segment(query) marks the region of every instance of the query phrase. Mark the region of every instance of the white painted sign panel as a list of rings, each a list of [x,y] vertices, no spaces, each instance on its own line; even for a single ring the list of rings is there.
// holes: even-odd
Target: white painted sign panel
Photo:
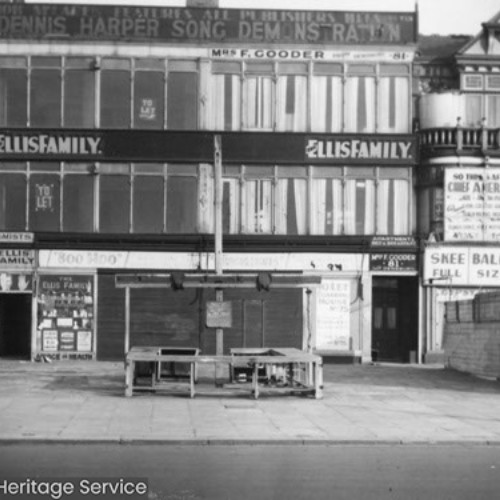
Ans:
[[[350,290],[351,282],[347,280],[323,279],[321,286],[317,289],[316,302],[316,350],[349,350],[350,344]]]
[[[492,247],[447,247],[427,247],[424,256],[424,283],[438,286],[479,286],[500,287],[500,248]]]

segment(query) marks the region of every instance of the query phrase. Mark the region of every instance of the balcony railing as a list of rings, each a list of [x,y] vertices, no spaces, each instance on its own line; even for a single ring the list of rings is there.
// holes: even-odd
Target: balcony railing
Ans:
[[[458,153],[475,153],[488,154],[495,152],[500,156],[500,128],[491,129],[483,126],[479,127],[461,127],[458,123],[458,127],[444,127],[424,129],[419,131],[420,145],[423,153],[431,151],[436,153],[446,150],[448,153],[450,149],[454,150]]]

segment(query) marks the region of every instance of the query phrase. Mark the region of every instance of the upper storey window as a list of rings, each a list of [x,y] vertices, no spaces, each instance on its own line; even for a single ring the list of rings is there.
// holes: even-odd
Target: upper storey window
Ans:
[[[11,58],[0,58],[0,126],[22,127],[27,125],[27,85],[28,81],[27,72],[27,62],[25,58],[9,57]]]
[[[198,94],[198,82],[197,63],[193,61],[170,61],[168,65],[167,94],[167,129],[190,130],[198,129],[198,107],[199,103]]]
[[[61,59],[57,57],[33,57],[31,62],[32,66],[30,82],[30,125],[34,127],[59,127],[61,124],[62,81],[61,68]]]

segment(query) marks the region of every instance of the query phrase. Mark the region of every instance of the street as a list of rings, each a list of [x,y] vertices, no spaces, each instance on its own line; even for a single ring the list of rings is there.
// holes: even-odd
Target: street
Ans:
[[[148,500],[202,500],[292,499],[337,500],[390,499],[475,500],[496,498],[500,489],[500,445],[385,445],[381,444],[359,445],[292,445],[288,444],[250,445],[203,445],[191,444],[181,445],[152,444],[0,444],[0,479],[13,478],[20,480],[30,478],[101,478],[116,479],[145,478],[149,484]],[[110,495],[92,498],[127,498]]]

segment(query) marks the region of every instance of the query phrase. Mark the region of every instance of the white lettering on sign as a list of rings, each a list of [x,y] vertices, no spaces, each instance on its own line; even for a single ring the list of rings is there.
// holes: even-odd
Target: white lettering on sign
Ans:
[[[407,160],[412,158],[411,150],[412,146],[412,141],[360,140],[356,139],[344,140],[328,140],[308,139],[306,146],[306,157],[313,160],[342,159],[380,159]]]
[[[64,135],[36,134],[32,135],[28,134],[0,134],[0,154],[29,154],[52,155],[61,155],[88,154],[96,156],[101,153],[100,149],[102,138],[90,136]]]

